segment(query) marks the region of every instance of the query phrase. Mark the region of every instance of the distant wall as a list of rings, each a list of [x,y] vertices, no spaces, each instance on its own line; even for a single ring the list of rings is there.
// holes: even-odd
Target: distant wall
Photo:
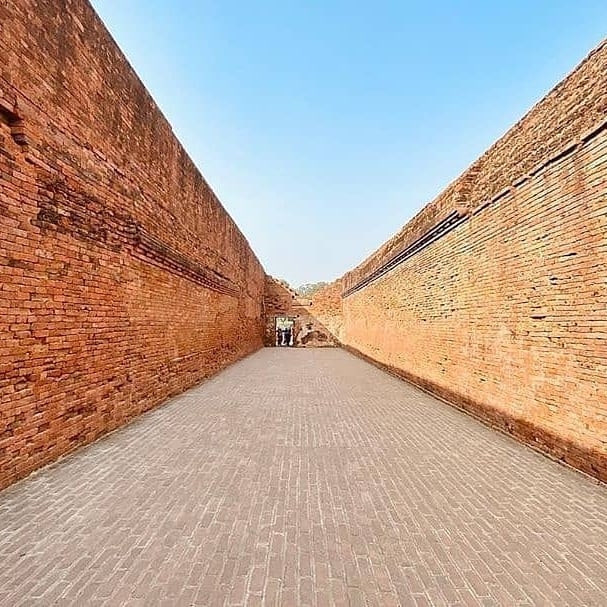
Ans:
[[[343,277],[343,327],[340,340],[350,348],[527,441],[602,479],[607,477],[607,44],[603,44],[472,166],[371,257]]]
[[[310,312],[327,328],[337,341],[341,342],[343,338],[343,329],[342,286],[342,281],[338,279],[313,294],[311,298],[311,303]]]
[[[0,344],[0,488],[112,429],[260,347],[263,339],[262,301],[265,274],[244,237],[171,132],[171,128],[87,2],[81,0],[0,2]]]
[[[274,346],[276,342],[276,317],[289,317],[294,321],[293,330],[293,346],[298,347],[330,347],[338,345],[332,333],[311,311],[311,300],[305,297],[300,296],[292,289],[284,285],[276,279],[270,276],[266,276],[264,300],[264,308],[266,323],[266,329],[264,342],[266,346]]]

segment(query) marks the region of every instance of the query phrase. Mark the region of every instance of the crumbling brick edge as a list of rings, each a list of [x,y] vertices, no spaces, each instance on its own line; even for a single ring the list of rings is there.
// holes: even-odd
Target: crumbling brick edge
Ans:
[[[470,416],[489,427],[558,463],[585,475],[593,482],[607,485],[607,454],[587,448],[525,420],[484,405],[414,374],[381,362],[348,345],[341,345],[346,351],[395,377],[408,383],[448,405]]]

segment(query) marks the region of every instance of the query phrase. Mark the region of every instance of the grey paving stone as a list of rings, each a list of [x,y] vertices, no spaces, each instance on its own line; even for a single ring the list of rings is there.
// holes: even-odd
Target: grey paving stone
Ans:
[[[10,607],[30,605],[247,605],[381,606],[397,605],[607,605],[607,489],[485,427],[469,417],[340,350],[265,349],[111,435],[0,493],[0,605]]]

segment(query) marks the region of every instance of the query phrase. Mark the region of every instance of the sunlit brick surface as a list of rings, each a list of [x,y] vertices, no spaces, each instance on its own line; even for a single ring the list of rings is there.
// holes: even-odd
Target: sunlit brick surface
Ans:
[[[607,605],[607,490],[586,478],[485,427],[473,419],[340,350],[265,349],[107,437],[0,493],[0,605],[372,605]]]
[[[314,307],[321,322],[338,330],[341,343],[392,369],[450,401],[455,402],[576,467],[607,481],[607,185],[607,39],[469,168],[372,255],[343,277],[338,288],[344,288],[343,316],[330,290]],[[417,252],[363,288],[355,289],[410,247]],[[453,213],[465,221],[439,238],[431,231]],[[438,238],[421,249],[424,239]]]
[[[245,238],[174,135],[172,129],[86,0],[0,0],[0,489],[36,469],[118,427],[262,346],[264,271]],[[25,129],[27,145],[22,141],[21,128]]]

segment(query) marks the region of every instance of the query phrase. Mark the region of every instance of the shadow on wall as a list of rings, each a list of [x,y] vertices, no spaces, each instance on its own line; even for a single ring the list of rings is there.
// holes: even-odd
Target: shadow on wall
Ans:
[[[312,300],[298,295],[294,290],[270,276],[266,276],[264,297],[265,327],[264,345],[268,347],[276,346],[303,347],[340,347],[339,339],[311,312]]]
[[[607,367],[605,329],[607,250],[604,245],[607,223],[607,39],[461,175],[379,249],[343,277],[343,330],[339,340],[343,346],[454,404],[527,443],[607,482]],[[325,318],[314,304],[314,314],[326,324]]]

